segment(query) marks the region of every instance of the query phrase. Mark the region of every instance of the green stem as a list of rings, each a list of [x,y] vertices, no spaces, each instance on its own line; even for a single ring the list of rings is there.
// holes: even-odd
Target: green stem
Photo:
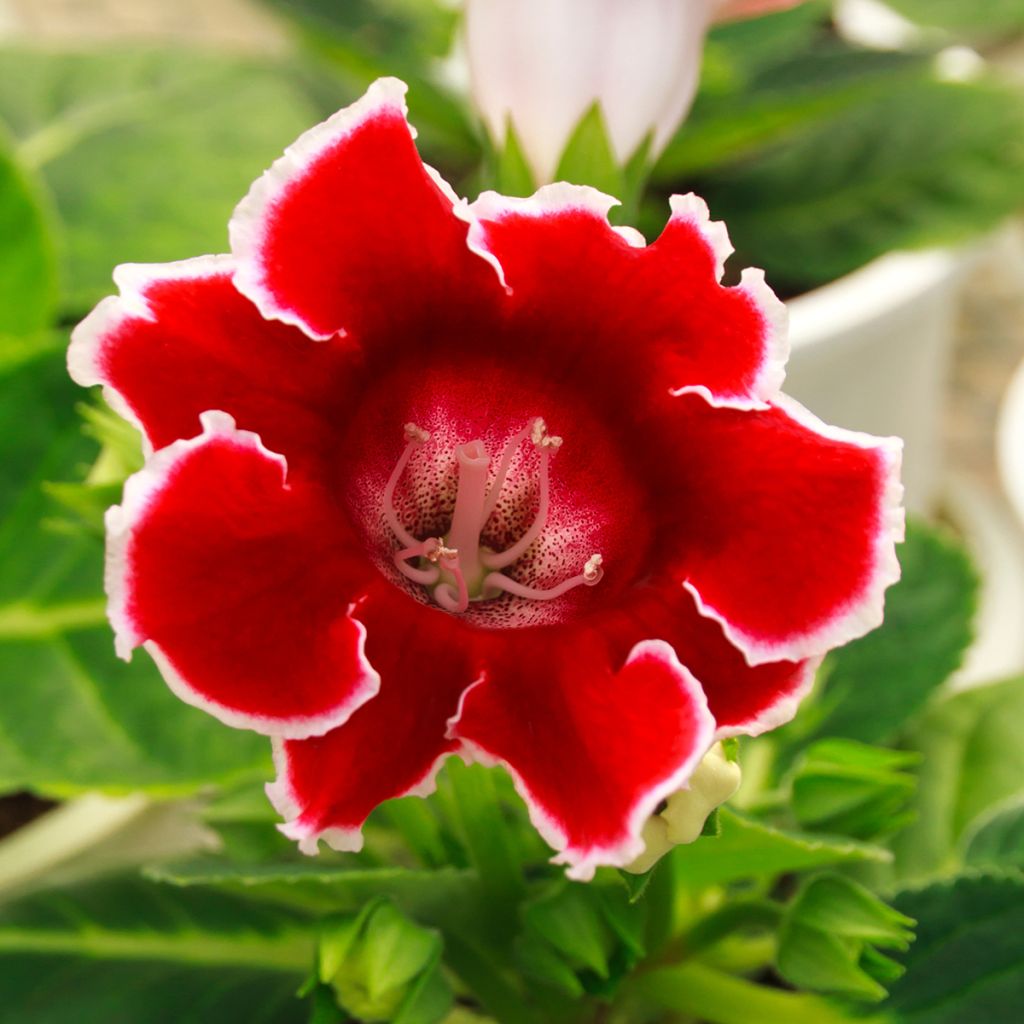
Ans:
[[[520,993],[495,965],[482,953],[476,942],[465,941],[455,933],[446,931],[444,957],[448,965],[479,1001],[484,1010],[501,1024],[537,1024],[536,1012],[529,1006]]]
[[[716,970],[698,963],[689,963],[652,971],[637,977],[630,993],[659,1008],[691,1016],[708,1024],[833,1024],[849,1024],[851,1018],[830,1002],[813,995],[766,987]],[[858,1018],[859,1024],[882,1024],[884,1017]]]
[[[525,885],[514,836],[502,812],[491,773],[478,765],[467,766],[453,757],[445,767],[457,806],[457,811],[470,862],[479,875],[491,913],[500,929],[511,929],[515,921],[516,906],[524,893]]]

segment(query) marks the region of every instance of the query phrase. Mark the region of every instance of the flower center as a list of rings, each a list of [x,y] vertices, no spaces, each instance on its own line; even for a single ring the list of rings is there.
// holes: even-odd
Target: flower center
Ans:
[[[396,487],[415,450],[430,441],[430,434],[413,423],[405,424],[406,446],[393,470],[383,493],[385,520],[402,547],[394,553],[394,563],[401,575],[430,590],[435,603],[452,613],[465,613],[471,601],[487,601],[508,593],[522,599],[544,601],[556,598],[581,585],[594,586],[603,576],[601,554],[592,554],[578,574],[548,589],[526,586],[501,571],[513,565],[541,535],[547,521],[550,496],[549,467],[551,457],[562,446],[562,438],[548,434],[544,420],[536,417],[507,443],[497,463],[494,479],[489,481],[492,460],[482,440],[474,440],[455,447],[458,476],[457,490],[450,528],[446,535],[419,540],[412,536],[399,520],[394,501]],[[498,552],[484,545],[481,539],[486,523],[494,511],[518,447],[529,441],[539,452],[539,499],[535,519],[521,537],[506,549]]]

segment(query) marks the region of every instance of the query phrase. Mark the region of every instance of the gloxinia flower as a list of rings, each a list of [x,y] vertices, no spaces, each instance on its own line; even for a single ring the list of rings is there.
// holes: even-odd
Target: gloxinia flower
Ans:
[[[465,37],[474,101],[494,142],[502,149],[510,123],[537,183],[551,182],[573,130],[596,102],[601,108],[614,157],[623,166],[649,137],[651,159],[659,155],[688,112],[697,88],[705,36],[712,21],[759,15],[794,5],[801,0],[465,0]]]
[[[68,364],[80,385],[104,384],[109,401],[143,431],[151,453],[108,516],[107,592],[119,653],[144,644],[177,694],[226,722],[273,736],[279,777],[268,791],[302,848],[359,849],[363,820],[382,800],[427,790],[449,754],[507,767],[538,828],[578,879],[602,864],[626,865],[642,851],[641,828],[662,799],[681,788],[717,737],[758,733],[790,718],[823,653],[880,622],[885,588],[899,576],[893,545],[901,534],[899,443],[827,427],[779,392],[786,353],[784,310],[756,271],[745,271],[738,286],[720,285],[729,240],[696,197],[674,197],[666,230],[653,245],[606,220],[614,200],[589,188],[557,184],[523,200],[487,193],[468,206],[418,156],[406,118],[402,83],[384,78],[357,102],[301,137],[250,190],[229,225],[233,254],[115,271],[121,295],[105,299],[74,333]]]

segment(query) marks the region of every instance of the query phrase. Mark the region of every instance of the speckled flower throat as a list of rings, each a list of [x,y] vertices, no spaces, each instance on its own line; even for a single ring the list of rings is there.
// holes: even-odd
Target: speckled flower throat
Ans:
[[[395,491],[415,452],[432,441],[428,431],[409,421],[405,426],[406,445],[384,489],[383,510],[389,527],[402,546],[394,554],[394,565],[405,578],[428,589],[437,605],[452,613],[466,613],[471,601],[490,601],[506,593],[527,601],[553,601],[579,586],[595,586],[603,576],[602,555],[595,552],[586,559],[579,572],[550,587],[531,586],[513,578],[504,572],[522,559],[544,531],[550,506],[550,466],[553,455],[562,447],[563,438],[549,433],[544,419],[535,417],[507,443],[496,461],[480,438],[456,446],[454,454],[457,471],[457,487],[450,527],[444,535],[418,540],[404,527],[395,505]],[[531,444],[538,454],[536,511],[526,529],[508,546],[497,550],[484,542],[488,524],[501,500],[513,461],[523,445]],[[505,510],[516,506],[506,498]]]

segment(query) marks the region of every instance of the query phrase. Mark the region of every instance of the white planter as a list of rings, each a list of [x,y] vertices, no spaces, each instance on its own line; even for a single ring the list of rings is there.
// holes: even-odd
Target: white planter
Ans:
[[[914,253],[892,253],[841,279],[789,302],[791,352],[785,390],[827,422],[880,435],[899,435],[905,442],[903,475],[908,509],[915,512],[931,511],[939,495],[942,465],[942,430],[956,316],[962,283],[970,262],[968,251],[931,250]]]
[[[1024,526],[1024,363],[1021,363],[1014,374],[1004,396],[997,432],[997,456],[999,471],[1005,492],[1016,512],[1021,525]]]

